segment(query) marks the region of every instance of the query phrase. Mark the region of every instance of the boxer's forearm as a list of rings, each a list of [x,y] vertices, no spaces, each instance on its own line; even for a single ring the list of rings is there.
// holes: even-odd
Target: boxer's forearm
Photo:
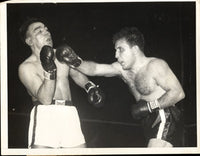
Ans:
[[[85,89],[85,85],[89,80],[87,77],[87,76],[80,72],[72,68],[70,68],[70,75],[71,77],[77,85],[84,89]]]
[[[40,87],[37,93],[37,97],[40,102],[45,105],[51,104],[52,100],[54,96],[56,85],[56,80],[46,80],[46,78],[43,82],[43,83]]]
[[[59,62],[65,63],[72,68],[73,68],[89,76],[104,76],[108,77],[115,76],[121,73],[117,70],[111,65],[105,64],[101,64],[90,61],[85,61],[83,60],[78,56],[77,55],[72,48],[65,44],[65,45],[59,47],[56,51],[56,56]]]
[[[56,65],[54,61],[55,54],[54,53],[54,49],[50,46],[47,45],[43,46],[40,52],[40,59],[42,67],[44,71],[43,72],[44,79],[41,86],[39,88],[37,93],[37,97],[40,102],[45,105],[51,104],[55,91],[56,81],[57,69]]]
[[[98,75],[97,70],[97,68],[98,64],[94,62],[90,61],[82,61],[79,67],[77,67],[78,70],[83,73],[89,76],[94,76]]]
[[[80,65],[80,66],[77,67],[78,70],[85,74],[89,76],[98,76],[111,77],[116,76],[121,74],[120,71],[115,68],[114,68],[113,64],[101,64],[90,61],[82,61]]]
[[[177,103],[182,100],[185,96],[184,92],[182,91],[184,90],[170,90],[168,91],[162,96],[158,99],[158,101],[160,105],[161,108],[164,108],[175,105]]]

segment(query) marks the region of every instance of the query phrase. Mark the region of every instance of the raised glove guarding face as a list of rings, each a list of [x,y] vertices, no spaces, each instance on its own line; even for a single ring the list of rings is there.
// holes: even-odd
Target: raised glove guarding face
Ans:
[[[52,47],[46,45],[44,46],[43,46],[40,52],[40,58],[41,64],[43,68],[46,73],[43,75],[45,75],[45,79],[46,78],[54,80],[56,77],[56,69],[57,69],[55,64],[54,61],[54,51]]]
[[[54,62],[54,52],[52,47],[46,45],[42,47],[40,54],[40,58],[43,69],[47,72],[50,72],[56,69],[56,66]]]
[[[66,63],[71,67],[74,68],[78,67],[81,63],[81,59],[79,58],[71,47],[66,44],[64,44],[62,45],[56,49],[56,56],[58,60],[59,61],[63,63],[65,62]]]

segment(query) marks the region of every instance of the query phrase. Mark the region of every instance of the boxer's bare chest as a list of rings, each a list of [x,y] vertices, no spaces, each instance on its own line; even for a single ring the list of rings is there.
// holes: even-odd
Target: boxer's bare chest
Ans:
[[[131,71],[127,71],[123,73],[123,77],[122,77],[125,83],[127,83],[131,91],[134,95],[137,98],[135,99],[140,99],[141,96],[147,96],[154,92],[156,85],[157,87],[155,80],[153,78],[152,74],[149,72],[144,68],[136,73],[135,73]]]
[[[68,79],[69,71],[69,65],[68,67],[65,63],[61,63],[56,60],[55,59],[55,63],[57,68],[57,80],[61,80]]]
[[[68,77],[69,75],[69,65],[68,67],[65,63],[61,63],[56,60],[55,61],[57,68],[57,72],[56,87],[56,94],[60,95],[61,94],[70,94],[69,81]]]
[[[56,76],[57,74],[57,81],[63,81],[68,80],[69,70],[69,66],[67,66],[67,65],[63,63],[63,64],[59,62],[56,60],[55,59],[55,63],[57,68]],[[44,71],[42,67],[38,62],[37,64],[35,64],[37,71],[37,73],[43,81],[44,78]]]

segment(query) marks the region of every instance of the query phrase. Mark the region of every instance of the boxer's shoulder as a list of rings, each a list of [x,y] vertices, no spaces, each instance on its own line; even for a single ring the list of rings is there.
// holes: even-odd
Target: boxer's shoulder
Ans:
[[[27,73],[27,74],[30,73],[38,73],[41,69],[39,68],[41,68],[39,63],[37,62],[39,61],[35,61],[31,59],[27,59],[21,63],[18,68],[19,75],[22,74],[23,75]]]
[[[19,70],[28,70],[35,69],[37,66],[38,65],[34,62],[27,60],[26,60],[19,65]]]
[[[152,58],[147,58],[149,59],[145,69],[146,72],[155,72],[156,73],[160,71],[164,70],[168,68],[168,65],[165,60],[159,58],[151,57]]]
[[[151,57],[150,59],[149,57],[149,61],[148,66],[151,67],[159,67],[162,66],[160,67],[165,66],[167,65],[166,61],[160,58]]]

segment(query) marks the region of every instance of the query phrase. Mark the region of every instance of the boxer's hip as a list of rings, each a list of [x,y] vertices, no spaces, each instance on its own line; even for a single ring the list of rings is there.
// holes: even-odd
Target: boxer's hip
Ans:
[[[82,133],[81,128],[79,117],[76,107],[71,104],[68,104],[71,102],[67,101],[68,105],[64,104],[60,104],[42,105],[39,104],[34,106],[31,112],[29,130],[29,146],[36,145],[41,145],[58,148],[59,147],[71,147],[79,145],[85,143],[85,141]]]
[[[172,107],[174,106],[164,109],[160,109],[160,110],[156,112],[151,114],[144,119],[143,120],[142,122],[144,127],[144,132],[147,139],[154,138],[164,140],[173,143],[175,136],[176,127],[180,117],[180,110],[176,107]]]

